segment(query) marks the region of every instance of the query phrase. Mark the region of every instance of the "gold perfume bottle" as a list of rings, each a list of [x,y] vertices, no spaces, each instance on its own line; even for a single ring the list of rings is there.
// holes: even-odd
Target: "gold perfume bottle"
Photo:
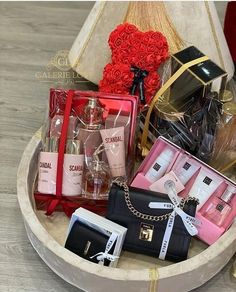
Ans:
[[[94,160],[93,160],[85,171],[83,181],[83,193],[86,198],[95,199],[107,199],[110,187],[111,181],[111,177],[108,165],[104,161]]]

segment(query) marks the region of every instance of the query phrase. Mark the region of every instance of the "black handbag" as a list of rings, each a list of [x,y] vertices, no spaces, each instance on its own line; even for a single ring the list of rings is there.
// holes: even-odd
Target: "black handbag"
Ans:
[[[128,251],[156,257],[160,257],[161,252],[165,249],[165,255],[164,259],[176,262],[184,260],[187,258],[191,237],[184,224],[182,219],[179,215],[175,215],[172,231],[168,242],[164,239],[167,224],[170,224],[169,219],[173,210],[161,209],[153,209],[149,208],[149,202],[158,202],[165,203],[170,206],[171,201],[166,194],[159,193],[131,187],[128,187],[125,183],[117,182],[112,185],[109,195],[109,198],[107,214],[107,218],[127,228],[128,230],[125,239],[123,249]],[[179,206],[186,214],[191,216],[192,219],[195,215],[198,200],[190,197],[186,199],[182,199]]]
[[[70,231],[65,244],[65,248],[76,254],[81,257],[95,263],[99,263],[98,257],[94,255],[104,251],[107,243],[109,239],[109,236],[105,235],[83,223],[77,220],[73,225]],[[110,260],[104,258],[104,266],[108,266],[110,264]],[[109,253],[113,254],[115,244],[114,243]]]

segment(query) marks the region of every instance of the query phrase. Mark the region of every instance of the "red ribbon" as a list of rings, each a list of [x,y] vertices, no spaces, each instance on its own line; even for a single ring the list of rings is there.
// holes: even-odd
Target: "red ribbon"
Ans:
[[[60,205],[67,216],[70,217],[77,208],[82,207],[86,208],[88,210],[104,216],[108,201],[106,200],[92,200],[84,198],[82,198],[78,196],[74,197],[70,197],[62,196],[59,201],[59,203],[55,206],[57,207]],[[36,192],[35,191],[34,197],[35,195],[35,200],[37,205],[37,209],[45,209],[45,205],[50,205],[52,202],[52,195],[48,194],[43,194]]]
[[[74,92],[73,90],[69,90],[66,101],[66,103],[63,121],[60,139],[59,144],[59,148],[57,166],[56,187],[56,198],[52,200],[47,209],[46,214],[48,216],[50,216],[55,210],[58,205],[61,204],[62,200],[62,190],[63,174],[64,154],[68,128],[69,123],[69,119],[71,111],[73,96],[74,96]],[[64,212],[66,209],[65,204],[64,206]]]

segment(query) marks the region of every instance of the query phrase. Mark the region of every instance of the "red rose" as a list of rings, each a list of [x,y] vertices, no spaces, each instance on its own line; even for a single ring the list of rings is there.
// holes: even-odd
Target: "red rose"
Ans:
[[[130,64],[129,53],[129,49],[125,48],[122,48],[118,50],[113,50],[112,57],[112,62],[115,63],[119,63]]]
[[[133,78],[134,74],[130,69],[130,65],[127,65],[122,63],[119,63],[115,64],[107,64],[105,68],[104,67],[103,78],[99,83],[99,90],[107,92],[107,90],[112,93],[117,93],[121,92],[122,93],[126,92],[128,93],[133,82]]]
[[[115,85],[117,84],[110,84],[110,85],[102,87],[99,87],[99,91],[107,93],[121,94],[125,94],[127,95],[129,94],[129,90],[127,88],[120,86]]]
[[[108,86],[108,83],[106,79],[101,79],[103,80],[100,80],[98,85],[99,87],[99,89],[104,88]]]
[[[135,51],[135,53],[140,50],[140,46],[142,43],[142,34],[144,34],[138,31],[130,35],[129,36],[129,37],[126,42],[129,46],[129,48],[132,50],[130,51]]]
[[[117,84],[112,84],[110,88],[110,92],[112,93],[119,94],[124,94],[128,95],[129,93],[129,89],[123,86],[117,86]]]
[[[167,41],[164,35],[161,33],[157,31],[155,32],[151,31],[146,33],[150,34],[149,35],[149,39],[152,40],[154,40],[156,42],[160,42],[160,41],[164,44],[168,45],[167,42]]]
[[[109,39],[109,45],[112,51],[113,50],[118,49],[123,46],[123,39],[119,36],[120,35],[115,33],[111,35]]]
[[[129,79],[132,79],[133,75],[133,74],[130,70],[130,66],[125,64],[120,63],[114,64],[110,64],[110,63],[105,66],[103,74],[103,80],[107,80],[107,82],[119,82],[125,77],[127,80],[127,75]]]
[[[144,83],[145,87],[150,88],[155,88],[159,87],[160,82],[160,78],[159,74],[155,71],[152,72],[151,71],[145,79],[144,78]]]
[[[138,32],[138,28],[134,25],[129,23],[125,23],[122,25],[124,30],[127,34],[132,34],[136,32]]]
[[[144,79],[144,83],[145,93],[146,102],[149,104],[152,98],[158,90],[160,87],[160,78],[157,72],[155,71],[151,72],[150,72],[148,76]]]
[[[130,36],[131,35],[137,31],[139,30],[133,25],[126,23],[127,24],[122,24],[118,26],[117,27],[114,31],[110,34],[108,42],[111,49],[112,50],[121,46],[122,47],[127,47],[126,41]],[[117,41],[118,40],[120,41]]]

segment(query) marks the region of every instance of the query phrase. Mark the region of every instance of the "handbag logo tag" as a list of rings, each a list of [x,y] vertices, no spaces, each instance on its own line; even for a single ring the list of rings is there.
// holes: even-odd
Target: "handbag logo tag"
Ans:
[[[151,242],[152,240],[153,235],[154,225],[143,223],[141,223],[140,227],[140,231],[139,238],[140,240],[147,241]]]

